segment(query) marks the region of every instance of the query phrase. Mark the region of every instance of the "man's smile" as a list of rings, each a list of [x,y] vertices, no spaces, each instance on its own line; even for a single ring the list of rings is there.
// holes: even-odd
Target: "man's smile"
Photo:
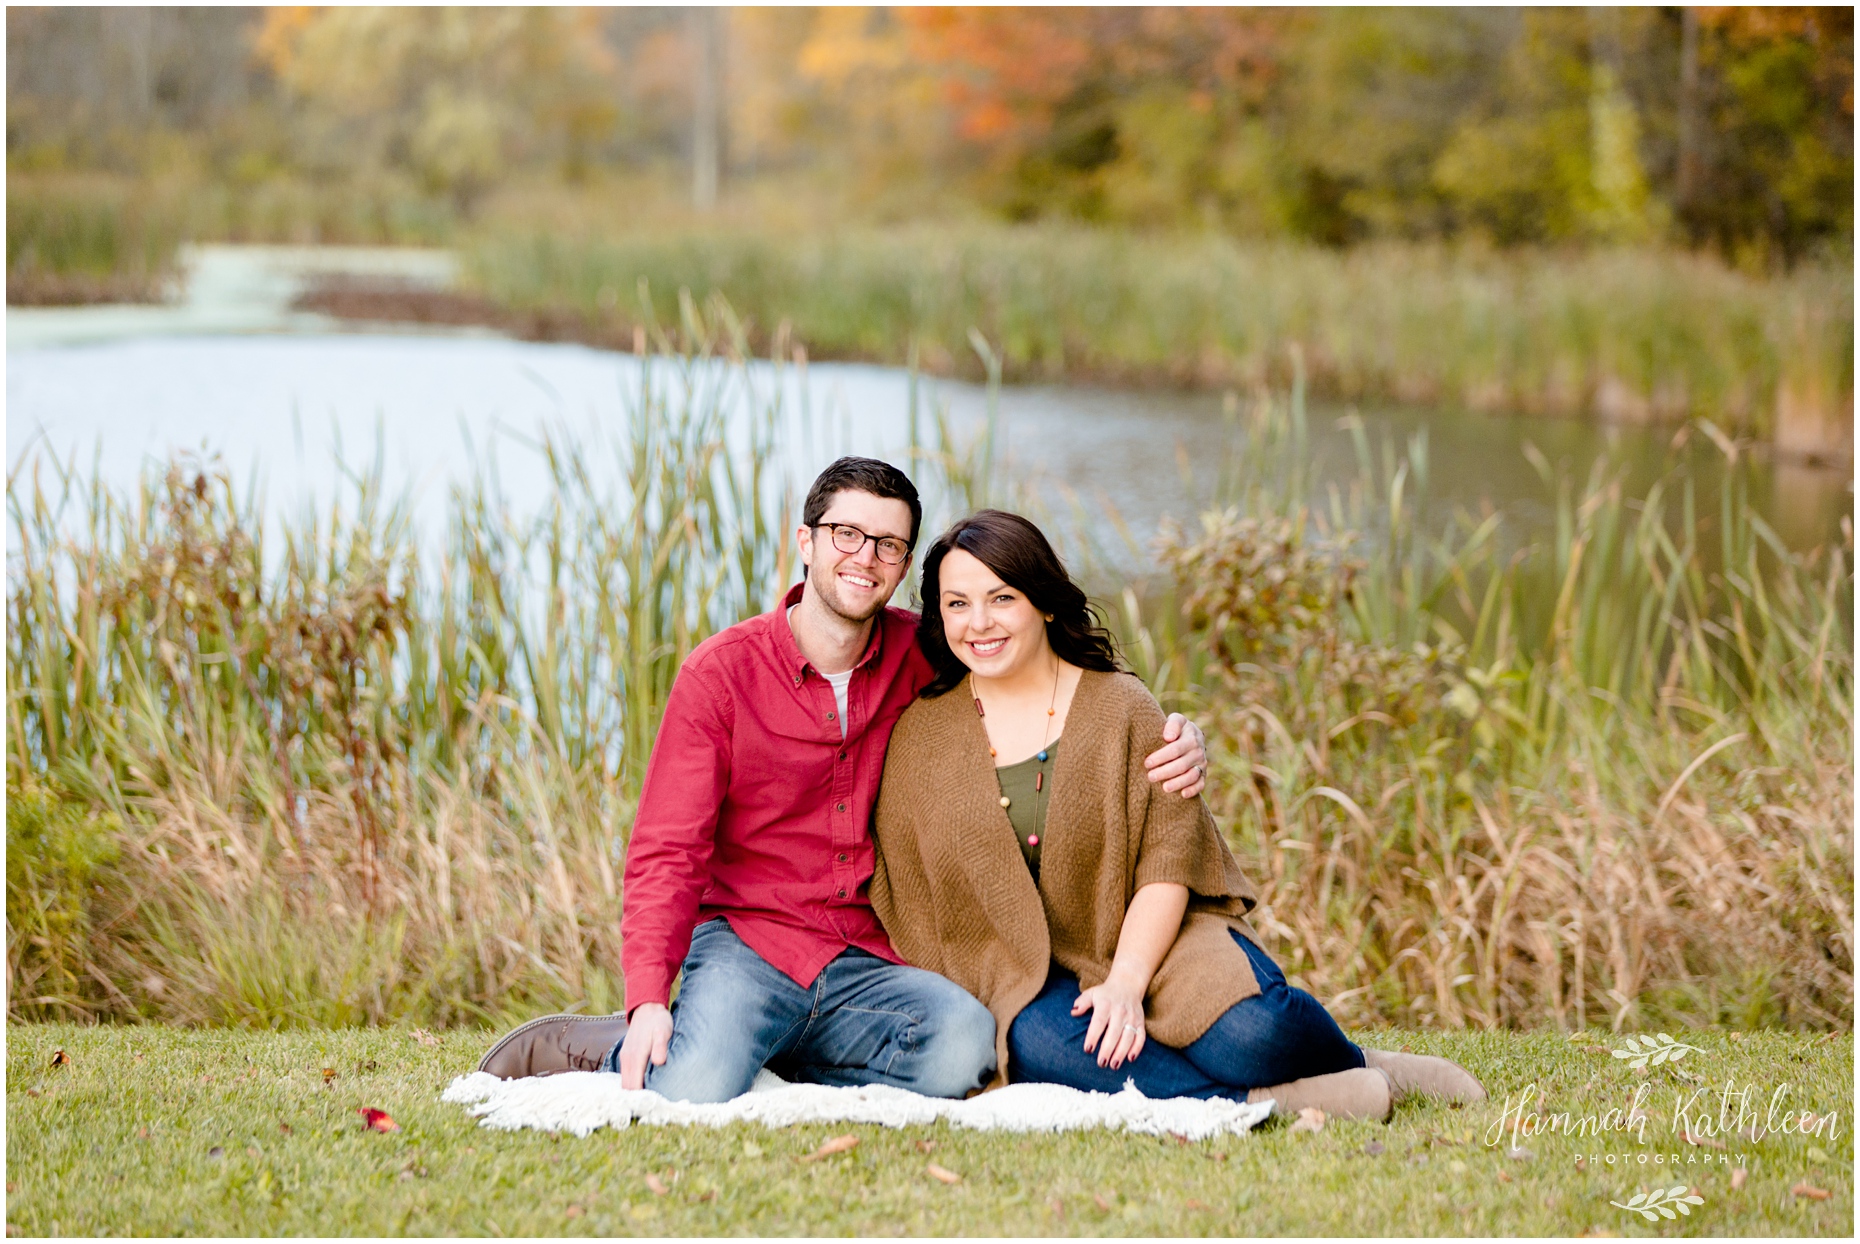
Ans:
[[[838,577],[849,585],[862,590],[870,590],[878,587],[878,581],[874,578],[852,571],[842,569],[838,573]]]

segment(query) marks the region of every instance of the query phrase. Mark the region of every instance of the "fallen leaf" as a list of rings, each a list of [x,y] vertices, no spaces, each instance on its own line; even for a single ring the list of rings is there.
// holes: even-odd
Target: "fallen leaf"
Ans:
[[[1827,1200],[1831,1195],[1830,1191],[1814,1186],[1804,1180],[1793,1186],[1790,1191],[1793,1196],[1818,1200]]]
[[[1731,1175],[1731,1190],[1737,1191],[1743,1188],[1747,1180],[1748,1174],[1747,1169],[1741,1167],[1734,1170]]]
[[[1734,1031],[1729,1034],[1730,1040],[1740,1043],[1744,1041],[1746,1035],[1741,1032]]]
[[[1587,1167],[1586,1157],[1578,1157],[1575,1161],[1574,1166],[1577,1171],[1586,1171]]]
[[[1706,1147],[1724,1152],[1727,1148],[1724,1143],[1713,1138],[1693,1135],[1689,1130],[1682,1129],[1682,1139],[1688,1144],[1698,1147]]]
[[[365,1061],[361,1060],[357,1060],[355,1064],[355,1070],[357,1074],[361,1074],[372,1073],[378,1069],[378,1064],[376,1060],[370,1059]]]
[[[397,1132],[401,1127],[384,1111],[369,1107],[361,1107],[357,1110],[363,1117],[367,1129],[383,1133]]]
[[[1210,1153],[1204,1152],[1203,1156],[1209,1160],[1219,1162],[1225,1162],[1228,1158],[1227,1152],[1216,1152]]]
[[[1619,1233],[1602,1227],[1590,1227],[1581,1233],[1578,1238],[1619,1238]]]
[[[27,1096],[33,1098],[37,1098],[41,1096],[40,1091],[34,1088],[29,1088],[25,1091]]]
[[[210,1160],[219,1160],[223,1158],[224,1154],[224,1149],[220,1146],[213,1146],[208,1151],[208,1156]]]
[[[142,1126],[137,1129],[135,1136],[136,1140],[146,1140],[150,1138],[150,1129],[146,1126]]]
[[[669,1189],[663,1180],[655,1173],[648,1173],[644,1179],[646,1185],[655,1195],[662,1196],[667,1195]]]
[[[1513,1180],[1509,1173],[1501,1169],[1497,1174],[1497,1179],[1503,1183],[1512,1183]]]
[[[826,1141],[815,1151],[798,1159],[800,1161],[814,1161],[850,1150],[859,1143],[859,1137],[855,1134],[845,1134]]]
[[[202,1074],[200,1077],[200,1083],[203,1085],[209,1085],[214,1082],[212,1076],[208,1074]]]
[[[1063,1220],[1065,1217],[1065,1209],[1064,1202],[1058,1197],[1049,1198],[1048,1207],[1056,1218]]]
[[[132,1057],[132,1063],[137,1064],[143,1063],[145,1060],[145,1055],[138,1053]]]
[[[1298,1112],[1298,1116],[1289,1129],[1291,1133],[1310,1132],[1318,1132],[1324,1127],[1326,1120],[1325,1112],[1315,1107],[1305,1107]]]
[[[324,1067],[321,1072],[324,1084],[327,1087],[332,1085],[337,1076],[336,1069],[329,1067]]]
[[[1379,1156],[1385,1152],[1385,1147],[1381,1142],[1372,1140],[1364,1145],[1363,1152],[1370,1157]]]
[[[411,1038],[421,1046],[430,1047],[436,1047],[442,1044],[442,1038],[423,1028],[415,1028],[410,1034]]]
[[[66,1066],[70,1064],[71,1060],[63,1048],[56,1048],[53,1053],[49,1064],[54,1067]]]
[[[1095,1204],[1101,1211],[1108,1212],[1113,1208],[1112,1203],[1103,1196],[1099,1194],[1094,1193],[1092,1198]]]
[[[1185,1208],[1192,1211],[1207,1211],[1210,1207],[1199,1201],[1191,1198],[1185,1201]]]
[[[952,1185],[961,1182],[962,1176],[933,1162],[926,1165],[926,1172],[932,1177],[946,1184]]]
[[[1179,1145],[1186,1145],[1190,1143],[1188,1139],[1185,1135],[1174,1132],[1169,1132],[1168,1135]]]
[[[933,1151],[935,1147],[935,1142],[927,1139],[918,1139],[913,1143],[919,1152],[927,1154]]]
[[[280,1133],[287,1136],[291,1135],[293,1131],[292,1127],[288,1123],[280,1122],[278,1126]]]
[[[1530,1161],[1534,1156],[1533,1152],[1523,1148],[1513,1147],[1506,1150],[1506,1156],[1511,1159],[1519,1161]]]
[[[9,1196],[16,1192],[17,1187],[15,1182],[8,1180],[5,1185],[6,1192]]]
[[[1831,1031],[1819,1039],[1815,1044],[1823,1044],[1830,1043],[1838,1039],[1841,1034],[1839,1031]]]
[[[696,1202],[709,1202],[714,1201],[717,1195],[716,1189],[712,1188],[692,1198]]]
[[[575,1218],[581,1216],[583,1212],[582,1208],[578,1205],[569,1205],[565,1211],[565,1216],[569,1218]]]

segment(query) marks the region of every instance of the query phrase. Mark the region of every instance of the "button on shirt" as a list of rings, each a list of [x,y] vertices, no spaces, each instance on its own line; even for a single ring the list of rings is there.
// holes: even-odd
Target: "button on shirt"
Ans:
[[[887,608],[875,620],[871,641],[852,671],[842,712],[827,681],[800,653],[785,613],[803,594],[796,584],[775,610],[730,627],[697,647],[679,669],[648,767],[625,862],[622,961],[628,1013],[643,1003],[665,1004],[697,923],[722,915],[745,943],[804,989],[849,945],[900,963],[870,905],[865,891],[875,865],[870,820],[892,727],[933,673],[915,644],[916,614]]]

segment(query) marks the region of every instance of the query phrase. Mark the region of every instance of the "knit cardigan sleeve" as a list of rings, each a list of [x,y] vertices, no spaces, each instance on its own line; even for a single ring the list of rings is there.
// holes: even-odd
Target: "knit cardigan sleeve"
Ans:
[[[1240,903],[1235,915],[1244,915],[1256,902],[1255,896],[1224,841],[1204,798],[1184,799],[1150,780],[1139,758],[1131,766],[1126,782],[1129,811],[1128,824],[1134,835],[1131,893],[1151,883],[1174,883],[1187,887],[1193,899],[1212,900],[1221,910]],[[1153,697],[1135,680],[1127,680],[1129,756],[1143,758],[1163,746],[1164,713]]]

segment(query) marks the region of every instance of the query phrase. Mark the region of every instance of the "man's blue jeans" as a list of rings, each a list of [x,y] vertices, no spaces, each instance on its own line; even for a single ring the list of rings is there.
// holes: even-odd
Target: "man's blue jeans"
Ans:
[[[672,1014],[674,1028],[664,1066],[648,1064],[645,1087],[674,1101],[722,1102],[746,1092],[764,1064],[787,1079],[831,1085],[888,1085],[932,1096],[958,1098],[987,1082],[995,1072],[995,1022],[989,1011],[961,987],[933,972],[892,963],[850,947],[825,966],[810,988],[802,988],[744,944],[722,917],[695,929]],[[618,1047],[608,1059],[609,1069],[618,1071]]]
[[[1093,1012],[1074,1017],[1069,1011],[1080,992],[1077,979],[1055,965],[1042,992],[1015,1019],[1008,1034],[1010,1080],[1058,1083],[1085,1090],[1116,1093],[1130,1080],[1147,1097],[1244,1098],[1250,1089],[1365,1066],[1365,1057],[1312,995],[1288,985],[1278,965],[1237,931],[1233,935],[1251,961],[1262,992],[1232,1005],[1198,1040],[1177,1050],[1149,1039],[1138,1057],[1115,1070],[1097,1065],[1097,1052],[1085,1053],[1082,1047]]]

